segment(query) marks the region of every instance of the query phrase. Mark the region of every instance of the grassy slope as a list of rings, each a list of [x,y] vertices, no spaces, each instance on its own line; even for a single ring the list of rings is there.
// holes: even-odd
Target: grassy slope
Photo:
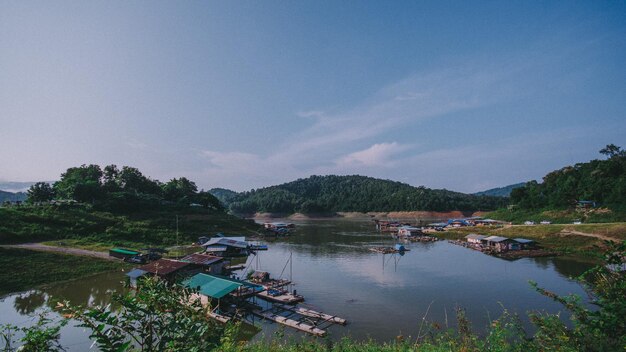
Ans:
[[[541,246],[564,253],[591,256],[598,254],[604,246],[604,241],[598,238],[575,235],[566,235],[562,232],[576,231],[591,234],[596,234],[612,238],[616,241],[626,240],[626,223],[605,223],[601,224],[565,225],[564,224],[523,226],[493,227],[476,227],[460,228],[443,232],[438,232],[437,236],[449,239],[463,239],[468,233],[475,233],[487,235],[497,235],[512,238],[522,237],[523,238],[533,239],[539,242]]]
[[[548,220],[554,223],[567,223],[571,224],[574,220],[580,220],[586,223],[601,223],[626,222],[626,211],[621,209],[616,209],[598,208],[585,211],[578,211],[574,209],[551,209],[529,210],[516,209],[516,210],[499,209],[486,215],[486,217],[507,221],[517,224],[521,224],[529,220],[534,221],[538,223],[544,220]]]
[[[129,246],[133,247],[174,245],[178,241],[182,244],[196,241],[198,236],[217,233],[251,235],[259,229],[259,225],[223,213],[215,212],[210,213],[201,209],[187,209],[184,214],[171,208],[130,215],[121,215],[104,212],[92,211],[87,208],[78,206],[70,207],[46,207],[28,207],[0,208],[0,243],[16,243],[65,240],[82,246],[102,249],[114,246]],[[179,218],[179,237],[176,236],[176,216],[178,212]]]
[[[75,279],[93,274],[122,268],[125,264],[115,261],[102,260],[88,257],[75,256],[18,249],[10,249],[0,248],[0,267],[4,269],[0,271],[0,296],[13,292],[24,291],[45,284],[61,281]]]

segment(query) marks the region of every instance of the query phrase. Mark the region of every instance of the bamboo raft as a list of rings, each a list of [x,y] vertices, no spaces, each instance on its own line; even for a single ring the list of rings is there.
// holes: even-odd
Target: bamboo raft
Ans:
[[[326,336],[326,331],[309,324],[292,319],[291,319],[269,312],[257,310],[253,310],[252,313],[262,318],[284,325],[295,329],[301,331],[317,336]]]
[[[347,320],[343,318],[320,312],[315,311],[307,308],[298,307],[293,311],[296,313],[305,316],[320,319],[326,322],[342,325],[347,325]],[[289,309],[286,306],[285,309]]]

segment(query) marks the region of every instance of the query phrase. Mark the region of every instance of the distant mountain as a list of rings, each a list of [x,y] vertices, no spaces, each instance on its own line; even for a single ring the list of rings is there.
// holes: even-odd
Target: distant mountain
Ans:
[[[493,210],[506,205],[506,199],[500,197],[480,196],[466,194],[445,190],[435,190],[423,187],[416,187],[399,182],[356,175],[350,176],[314,176],[283,184],[240,193],[231,199],[230,210],[235,213],[246,214],[258,212],[289,213],[301,212],[306,213],[322,213],[348,211],[364,212],[375,211],[412,211],[416,210],[437,211],[459,210],[464,211],[487,210]]]
[[[220,202],[226,206],[228,206],[232,200],[238,193],[234,191],[228,189],[220,188],[214,188],[207,191],[211,194],[217,198]]]
[[[511,193],[512,190],[518,188],[525,186],[525,182],[521,183],[519,183],[503,187],[495,188],[475,193],[473,194],[479,196],[483,195],[487,196],[504,197],[509,197]]]
[[[0,190],[8,192],[16,193],[19,192],[25,192],[34,184],[38,182],[0,182]],[[56,181],[42,181],[52,184]]]
[[[2,203],[6,201],[11,201],[13,202],[18,201],[22,201],[26,200],[27,196],[26,193],[20,192],[14,193],[12,192],[0,191],[0,203]]]

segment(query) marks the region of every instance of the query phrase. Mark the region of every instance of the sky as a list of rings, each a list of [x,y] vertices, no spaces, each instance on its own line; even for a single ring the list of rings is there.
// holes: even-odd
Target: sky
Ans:
[[[599,158],[598,151],[609,142],[626,148],[626,1],[428,1],[4,1],[0,2],[0,181],[56,180],[65,169],[83,164],[135,166],[148,176],[163,181],[184,175],[202,188],[222,187],[240,191],[278,184],[313,175],[363,175],[464,192],[474,192],[543,177],[548,172],[578,162]]]

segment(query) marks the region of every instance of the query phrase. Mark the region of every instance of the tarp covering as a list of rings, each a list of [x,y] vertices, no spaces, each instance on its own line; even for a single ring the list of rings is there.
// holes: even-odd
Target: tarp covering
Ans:
[[[144,275],[148,272],[140,269],[134,269],[132,270],[125,275],[129,276],[131,278],[135,279]]]
[[[243,285],[239,283],[200,273],[194,276],[185,283],[188,288],[199,289],[199,292],[204,295],[217,299],[219,299],[236,290]]]
[[[130,255],[137,255],[141,253],[139,252],[121,248],[114,248],[109,250],[111,251],[109,252],[121,253],[119,254]]]

